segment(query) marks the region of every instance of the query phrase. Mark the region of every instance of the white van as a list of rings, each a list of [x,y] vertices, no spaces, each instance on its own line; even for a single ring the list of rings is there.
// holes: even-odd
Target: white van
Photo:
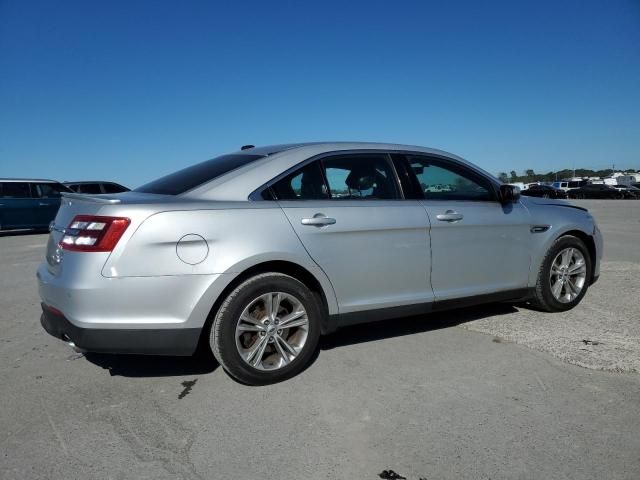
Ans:
[[[640,182],[640,173],[638,174],[628,175],[624,175],[616,177],[617,183],[619,185],[621,185],[630,186],[631,184]]]
[[[559,189],[564,190],[565,192],[573,188],[578,188],[584,184],[587,183],[583,180],[573,180],[569,181],[559,181],[553,182],[552,186]]]

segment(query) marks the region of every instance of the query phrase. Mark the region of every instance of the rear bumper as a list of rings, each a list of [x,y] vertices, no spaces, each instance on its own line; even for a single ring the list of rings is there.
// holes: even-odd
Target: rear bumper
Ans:
[[[186,356],[191,355],[195,352],[200,338],[201,328],[147,329],[82,328],[75,325],[62,315],[48,309],[46,305],[42,304],[41,324],[49,334],[59,339],[72,342],[79,348],[90,352]]]

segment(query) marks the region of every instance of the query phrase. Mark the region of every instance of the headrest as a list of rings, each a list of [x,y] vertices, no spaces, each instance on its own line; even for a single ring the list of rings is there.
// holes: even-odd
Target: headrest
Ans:
[[[345,181],[346,185],[351,189],[360,190],[367,190],[373,188],[376,180],[374,171],[371,169],[355,169],[350,172]]]

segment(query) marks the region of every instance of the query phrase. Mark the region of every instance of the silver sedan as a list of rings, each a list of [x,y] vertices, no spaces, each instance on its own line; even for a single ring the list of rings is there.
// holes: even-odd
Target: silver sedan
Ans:
[[[37,274],[43,309],[42,323],[46,331],[80,349],[98,352],[191,355],[199,348],[210,348],[224,369],[238,380],[253,385],[281,381],[299,372],[310,360],[321,336],[346,325],[490,302],[528,302],[545,311],[558,312],[575,307],[598,277],[603,238],[588,210],[557,200],[520,197],[518,188],[501,184],[492,175],[452,154],[432,149],[404,145],[365,143],[310,143],[245,149],[185,168],[127,193],[108,195],[63,194],[62,205],[52,226],[46,256]]]

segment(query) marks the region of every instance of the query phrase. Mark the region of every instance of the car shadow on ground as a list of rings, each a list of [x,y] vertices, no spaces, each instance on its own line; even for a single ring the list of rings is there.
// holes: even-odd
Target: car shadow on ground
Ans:
[[[209,374],[216,370],[219,365],[211,353],[204,351],[198,351],[194,356],[165,356],[121,354],[107,354],[86,352],[85,358],[90,362],[109,371],[111,376],[120,376],[133,378],[144,377],[160,377],[183,376]]]
[[[456,326],[467,322],[492,316],[509,314],[517,312],[516,306],[509,304],[490,304],[479,306],[433,313],[425,315],[399,318],[345,327],[332,334],[321,339],[321,350],[327,350],[348,345],[437,330]]]
[[[305,369],[311,367],[321,352],[345,346],[453,327],[474,320],[499,315],[514,314],[517,310],[512,304],[491,304],[419,316],[405,317],[349,326],[321,338],[319,347]],[[219,366],[212,354],[201,347],[194,356],[186,357],[132,355],[119,355],[92,353],[86,353],[85,358],[90,362],[109,371],[110,375],[135,378],[140,377],[159,377],[201,375],[214,372]]]

